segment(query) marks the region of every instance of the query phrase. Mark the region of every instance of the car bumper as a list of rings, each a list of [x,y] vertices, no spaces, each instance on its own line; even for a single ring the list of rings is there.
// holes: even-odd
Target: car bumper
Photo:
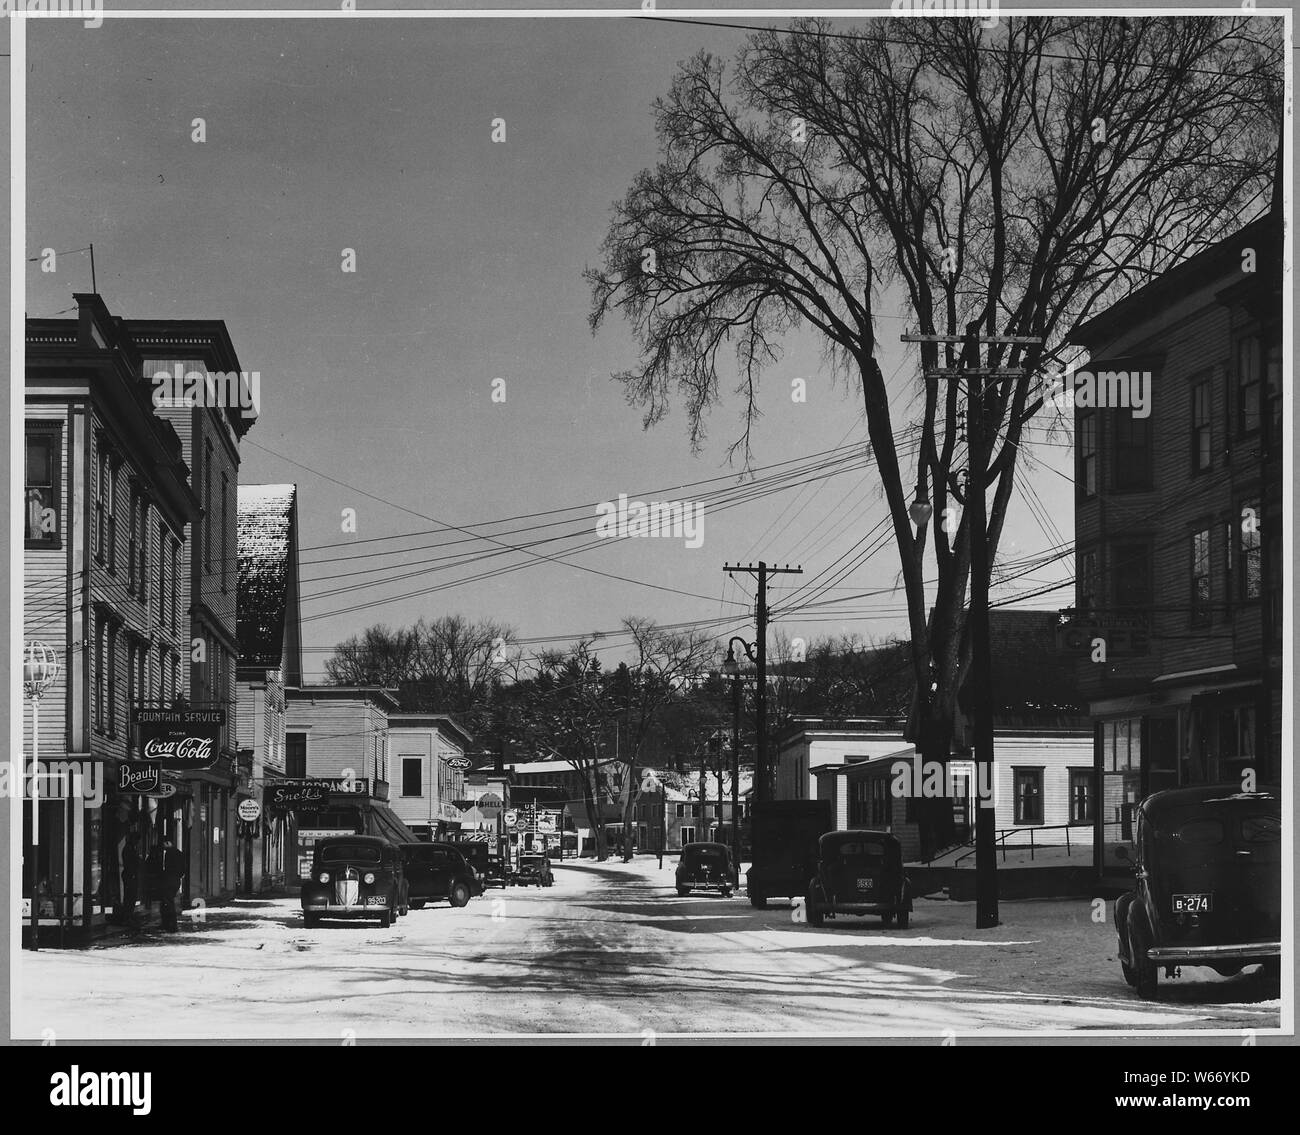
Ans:
[[[1165,964],[1211,965],[1220,960],[1239,961],[1259,960],[1280,957],[1281,949],[1279,940],[1221,945],[1154,947],[1148,948],[1147,956],[1150,961]]]
[[[304,913],[318,914],[341,918],[348,917],[376,917],[391,910],[391,905],[386,901],[381,904],[355,905],[344,905],[321,902],[304,903],[302,907]]]

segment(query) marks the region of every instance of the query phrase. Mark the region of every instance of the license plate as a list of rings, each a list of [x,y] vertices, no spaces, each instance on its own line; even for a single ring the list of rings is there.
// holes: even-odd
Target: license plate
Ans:
[[[873,889],[873,880],[869,878],[864,879],[860,878],[856,881],[857,891],[869,891]]]
[[[373,896],[368,896],[363,900],[366,906],[387,906],[387,898],[384,896],[375,895]]]
[[[1193,894],[1176,894],[1172,896],[1174,914],[1187,913],[1209,913],[1212,908],[1212,893],[1197,893]]]

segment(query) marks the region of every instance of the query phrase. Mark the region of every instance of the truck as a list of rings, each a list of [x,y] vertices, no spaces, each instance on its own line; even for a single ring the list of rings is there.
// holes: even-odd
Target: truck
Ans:
[[[817,868],[819,838],[834,828],[832,806],[830,800],[779,800],[752,804],[751,812],[752,864],[746,876],[747,892],[752,908],[763,909],[769,898],[803,896]]]

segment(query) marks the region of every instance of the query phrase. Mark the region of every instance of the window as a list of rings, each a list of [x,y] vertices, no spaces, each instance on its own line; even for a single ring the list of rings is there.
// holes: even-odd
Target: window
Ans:
[[[116,534],[115,493],[116,464],[107,446],[101,444],[98,466],[97,493],[95,504],[96,528],[96,551],[100,562],[106,563],[110,571],[115,571],[115,538]]]
[[[405,797],[419,797],[423,795],[422,777],[423,767],[423,760],[421,756],[402,757],[402,766],[401,795]]]
[[[180,673],[179,656],[173,655],[170,660],[170,696],[173,700],[181,696],[183,692],[180,679]]]
[[[1077,603],[1079,614],[1090,614],[1097,605],[1097,550],[1090,550],[1081,553],[1079,562]]]
[[[205,457],[204,486],[204,509],[202,521],[203,531],[203,554],[206,574],[212,574],[212,532],[213,524],[212,501],[212,476],[213,454],[212,444],[209,440],[206,444]]]
[[[680,803],[676,805],[676,814],[677,818],[694,818],[694,813],[693,806]]]
[[[1211,384],[1208,378],[1195,383],[1192,387],[1191,398],[1191,448],[1193,473],[1199,473],[1209,469],[1212,464],[1212,441],[1210,411]]]
[[[696,841],[695,828],[692,826],[683,826],[680,830],[682,848]]]
[[[140,652],[138,647],[133,638],[128,638],[127,661],[127,688],[126,692],[127,718],[127,729],[128,749],[133,739],[133,731],[131,723],[131,715],[138,695],[137,678],[137,657]]]
[[[1111,720],[1103,724],[1103,769],[1112,772],[1122,772],[1139,769],[1141,765],[1141,718]]]
[[[1084,825],[1091,824],[1094,818],[1092,785],[1094,772],[1090,769],[1071,768],[1069,773],[1070,811],[1069,824],[1074,825]]]
[[[1151,601],[1150,568],[1150,550],[1146,543],[1126,543],[1113,546],[1111,573],[1113,581],[1115,607],[1143,611],[1149,608]]]
[[[285,773],[287,777],[296,778],[305,778],[306,771],[307,734],[300,732],[286,733],[285,744]]]
[[[148,595],[149,531],[149,517],[150,507],[147,499],[142,494],[139,502],[140,512],[140,540],[138,550],[138,562],[137,566],[138,576],[138,598],[143,603],[147,603]]]
[[[1088,498],[1097,495],[1097,417],[1095,413],[1090,412],[1080,416],[1078,420],[1079,434],[1078,457],[1079,464],[1078,483],[1082,496]]]
[[[171,542],[171,610],[170,627],[174,633],[178,627],[178,591],[179,569],[179,540],[174,538]]]
[[[157,602],[157,616],[159,627],[165,625],[165,604],[167,592],[166,579],[167,542],[168,538],[165,526],[159,525],[159,568]]]
[[[57,424],[37,427],[29,426],[26,433],[25,516],[25,546],[58,548],[60,544],[60,495],[59,474],[61,450],[61,432]]]
[[[1258,499],[1244,501],[1240,509],[1239,539],[1234,539],[1238,549],[1238,584],[1240,598],[1247,600],[1259,599],[1261,592],[1261,561],[1260,508]]]
[[[1208,528],[1194,533],[1191,538],[1191,625],[1196,626],[1205,626],[1210,624],[1211,620],[1210,604],[1212,591],[1210,552],[1210,532]]]
[[[1117,491],[1130,491],[1147,490],[1151,488],[1151,443],[1150,418],[1141,419],[1127,413],[1117,411],[1113,417],[1115,441],[1114,454],[1115,459],[1114,486]]]
[[[128,553],[128,568],[127,589],[129,594],[135,594],[137,582],[138,548],[140,540],[140,533],[138,528],[140,507],[140,496],[138,490],[133,484],[130,495],[130,507]],[[143,582],[141,578],[140,585],[143,590]]]
[[[223,593],[228,591],[229,558],[227,543],[228,521],[228,476],[223,472],[221,488],[221,534],[220,541],[221,563],[220,569],[221,581],[221,588]]]
[[[102,732],[105,728],[106,719],[105,702],[107,668],[107,620],[101,612],[96,619],[95,664],[95,728]]]
[[[116,707],[117,673],[116,659],[119,630],[115,624],[110,623],[107,628],[107,692],[106,696],[107,730],[110,735],[115,735],[117,723]]]
[[[1043,775],[1043,768],[1013,768],[1014,798],[1014,823],[1019,824],[1043,824],[1043,801],[1042,797]]]
[[[1237,432],[1243,434],[1255,432],[1259,429],[1262,379],[1261,371],[1260,340],[1256,337],[1248,337],[1239,341],[1237,349]]]

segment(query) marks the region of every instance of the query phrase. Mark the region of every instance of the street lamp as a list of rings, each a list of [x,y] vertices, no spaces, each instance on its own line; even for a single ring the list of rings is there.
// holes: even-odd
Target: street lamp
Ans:
[[[933,507],[925,494],[925,490],[918,486],[916,498],[909,507],[909,514],[915,526],[919,529],[925,527],[933,513]]]
[[[751,662],[756,662],[754,647],[738,636],[733,636],[728,643],[728,651],[722,669],[732,680],[733,736],[732,777],[732,833],[733,867],[735,887],[739,890],[740,854],[738,789],[739,779],[740,727],[741,683],[740,678],[740,668],[735,656],[734,644],[738,642]],[[758,788],[760,772],[756,762],[754,782],[755,799],[759,796]],[[759,699],[765,695],[761,688],[756,692]],[[721,778],[718,795],[721,801]]]
[[[39,640],[31,640],[25,645],[22,668],[24,692],[33,704],[32,761],[29,780],[30,786],[31,814],[29,860],[31,871],[31,948],[38,951],[39,915],[40,907],[38,857],[39,834],[39,706],[42,695],[54,684],[59,672],[59,664],[55,652]]]

